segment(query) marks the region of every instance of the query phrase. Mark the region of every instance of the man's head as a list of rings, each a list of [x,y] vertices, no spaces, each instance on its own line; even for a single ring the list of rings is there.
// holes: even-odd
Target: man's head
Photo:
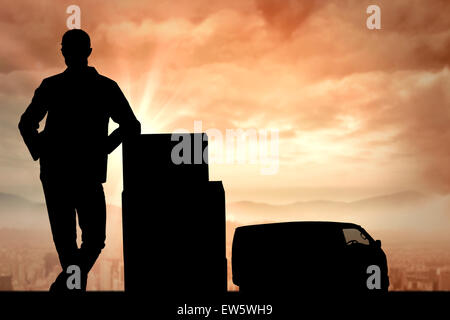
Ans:
[[[63,35],[61,44],[62,46],[61,50],[64,57],[66,65],[70,68],[76,68],[80,67],[87,66],[87,59],[93,50],[90,46],[90,38],[88,34],[84,31],[80,29],[73,29],[68,31]]]

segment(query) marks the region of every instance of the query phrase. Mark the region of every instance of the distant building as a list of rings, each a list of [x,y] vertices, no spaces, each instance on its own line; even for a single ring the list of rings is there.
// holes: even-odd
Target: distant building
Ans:
[[[406,285],[406,280],[404,272],[404,270],[400,268],[390,268],[389,272],[390,282],[390,288],[388,289],[395,291],[404,290]]]
[[[438,272],[438,290],[443,291],[450,291],[450,269],[440,269]]]
[[[100,290],[111,290],[112,288],[112,263],[110,260],[104,259],[101,261],[100,268]]]
[[[10,275],[0,275],[0,291],[11,291],[13,290],[12,281],[12,276]]]
[[[434,287],[434,285],[433,280],[428,277],[427,275],[423,274],[416,274],[412,275],[407,275],[406,286],[406,290],[411,291],[433,291]]]
[[[45,275],[46,276],[52,272],[55,266],[59,266],[59,260],[57,254],[53,252],[47,252],[44,257]]]

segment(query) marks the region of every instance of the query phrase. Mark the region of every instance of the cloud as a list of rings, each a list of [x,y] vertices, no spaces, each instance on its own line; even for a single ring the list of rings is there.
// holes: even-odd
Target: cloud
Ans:
[[[285,36],[289,37],[295,30],[301,26],[310,15],[314,13],[315,10],[323,4],[323,1],[313,0],[308,1],[292,0],[281,1],[273,0],[256,0],[255,3],[257,8],[261,13],[267,23],[271,26],[277,29]]]
[[[194,120],[202,120],[204,128],[224,129],[238,127],[279,128],[283,162],[294,166],[292,179],[305,173],[302,168],[315,172],[307,183],[318,185],[325,165],[327,175],[338,177],[347,175],[354,185],[363,179],[351,171],[353,162],[370,177],[361,184],[380,184],[382,174],[394,184],[413,181],[441,192],[449,192],[450,169],[447,165],[450,155],[445,147],[450,141],[447,127],[449,99],[450,20],[435,17],[450,10],[449,1],[377,1],[382,11],[382,30],[368,30],[365,25],[367,7],[372,2],[359,0],[337,1],[185,1],[172,2],[110,1],[100,4],[90,1],[78,1],[82,11],[82,26],[91,34],[93,51],[90,61],[100,72],[116,80],[122,88],[148,130],[167,131],[180,127],[192,129]],[[3,45],[0,51],[0,102],[6,115],[2,133],[16,130],[15,122],[42,78],[63,70],[64,66],[59,50],[61,36],[65,30],[66,2],[7,2],[0,14],[0,39]]]

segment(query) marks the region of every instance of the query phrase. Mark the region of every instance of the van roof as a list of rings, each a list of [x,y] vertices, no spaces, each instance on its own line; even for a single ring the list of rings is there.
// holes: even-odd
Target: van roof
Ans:
[[[310,227],[328,227],[349,228],[353,227],[361,228],[361,226],[353,223],[343,222],[321,221],[295,221],[291,222],[285,222],[271,223],[261,224],[249,225],[241,226],[235,229],[251,229],[256,228],[271,227],[271,226],[275,227],[279,226],[280,227],[287,226]]]

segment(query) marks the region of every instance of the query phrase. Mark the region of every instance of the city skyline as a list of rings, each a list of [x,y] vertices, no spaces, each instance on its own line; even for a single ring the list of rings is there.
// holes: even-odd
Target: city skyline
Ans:
[[[80,0],[81,28],[90,33],[93,50],[88,62],[101,73],[116,80],[142,124],[142,133],[169,133],[182,128],[193,133],[196,122],[201,121],[203,132],[213,128],[225,136],[227,130],[277,130],[278,166],[275,174],[261,175],[261,163],[211,163],[209,170],[210,180],[222,180],[225,191],[229,232],[235,224],[289,220],[351,220],[374,232],[384,243],[395,280],[392,288],[401,290],[450,288],[447,272],[450,263],[440,249],[420,254],[408,249],[411,240],[428,244],[450,245],[447,229],[450,225],[450,112],[450,22],[443,13],[450,11],[450,2],[443,0],[422,1],[418,0],[376,0],[381,10],[381,30],[371,30],[366,27],[368,0],[295,1],[257,0],[185,0],[174,2],[109,1],[101,4]],[[32,161],[16,126],[42,79],[66,69],[60,50],[62,34],[66,31],[67,7],[72,3],[45,1],[3,2],[0,14],[0,103],[2,107],[0,126],[0,195],[15,195],[35,203],[17,207],[17,221],[11,220],[9,202],[0,203],[0,231],[16,232],[16,224],[27,223],[28,232],[37,231],[31,227],[37,219],[51,237],[46,215],[30,218],[27,210],[45,210],[38,163]],[[122,251],[121,236],[122,151],[120,147],[109,156],[107,181],[104,185],[109,217],[113,217],[106,246]],[[99,265],[95,272],[109,275],[105,281],[113,285],[123,272],[118,264],[106,262],[103,268]],[[248,156],[258,155],[258,141],[244,144],[239,151],[234,145],[222,147],[224,154],[242,152]],[[45,283],[42,256],[36,256],[29,272]],[[16,280],[25,283],[23,271],[15,271]],[[211,150],[222,146],[212,138],[209,142]],[[32,259],[33,253],[27,252],[22,259]],[[94,283],[100,288],[100,275]]]

